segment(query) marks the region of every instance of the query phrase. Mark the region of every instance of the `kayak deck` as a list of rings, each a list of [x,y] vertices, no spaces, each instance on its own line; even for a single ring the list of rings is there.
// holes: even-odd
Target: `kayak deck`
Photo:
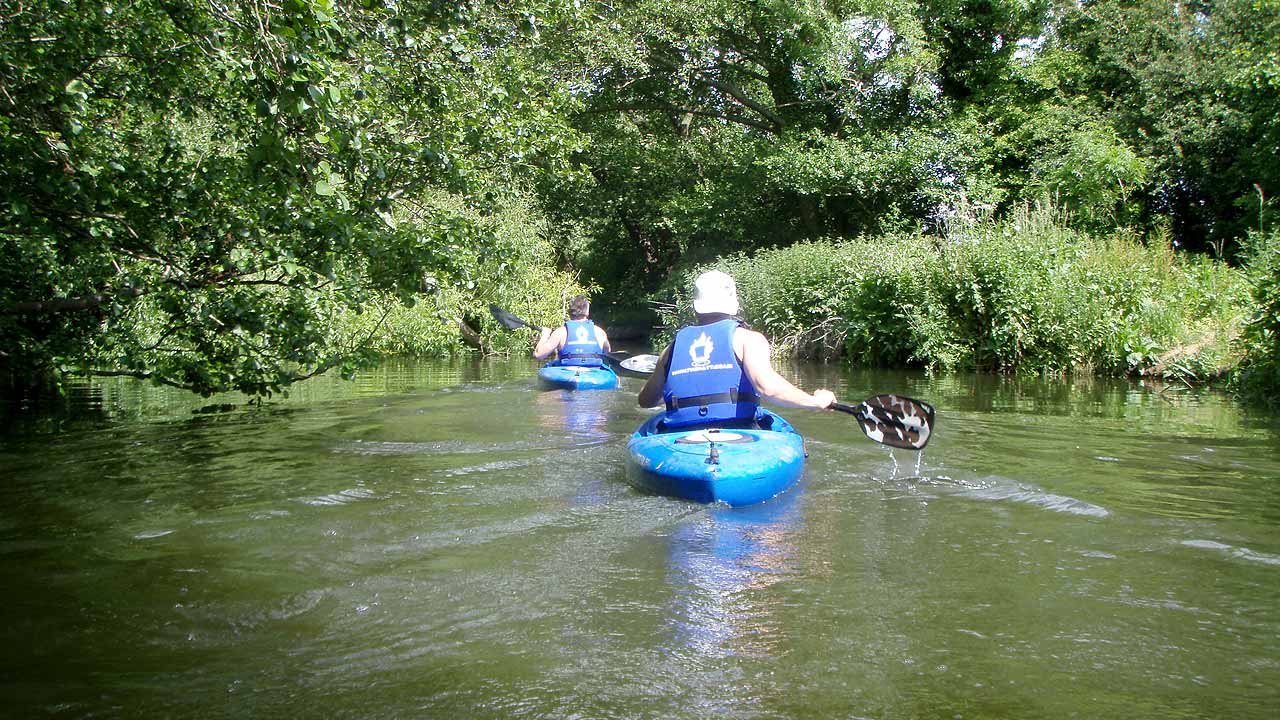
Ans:
[[[553,388],[572,390],[599,390],[616,388],[619,382],[617,374],[608,366],[597,366],[593,367],[583,366],[561,365],[554,361],[542,366],[538,371],[538,376],[543,385]]]
[[[705,503],[723,503],[732,506],[751,505],[771,498],[791,487],[802,474],[805,454],[803,438],[785,419],[761,407],[756,418],[759,428],[709,428],[659,433],[660,412],[640,426],[628,443],[627,479],[634,486],[645,491]]]

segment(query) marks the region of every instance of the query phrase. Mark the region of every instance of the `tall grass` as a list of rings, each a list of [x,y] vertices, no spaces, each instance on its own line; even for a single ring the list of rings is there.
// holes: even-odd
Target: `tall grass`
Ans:
[[[1234,388],[1249,401],[1274,408],[1280,407],[1280,231],[1267,234],[1259,233],[1251,237],[1248,248],[1249,262],[1247,266],[1253,306],[1240,340],[1240,345],[1244,354],[1239,370],[1233,379]]]
[[[1069,229],[1047,208],[1028,208],[1008,220],[955,223],[945,237],[905,236],[812,242],[746,256],[726,257],[714,265],[737,278],[745,320],[772,338],[779,354],[828,359],[842,357],[858,364],[1054,374],[1088,372],[1108,374],[1153,373],[1200,379],[1216,376],[1237,363],[1240,352],[1234,343],[1250,307],[1247,278],[1242,272],[1206,258],[1176,254],[1164,238],[1092,237]],[[688,308],[691,278],[709,266],[690,269],[668,288],[678,308]],[[690,319],[687,311],[667,314],[668,329]]]

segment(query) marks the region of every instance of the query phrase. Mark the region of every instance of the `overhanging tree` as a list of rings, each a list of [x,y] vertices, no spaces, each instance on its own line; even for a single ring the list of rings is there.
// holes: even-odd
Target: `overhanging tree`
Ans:
[[[523,178],[559,170],[578,140],[562,119],[574,98],[547,76],[538,36],[538,19],[573,15],[571,2],[435,2],[405,3],[294,0],[221,4],[188,0],[146,0],[118,5],[37,0],[9,7],[0,28],[0,180],[8,193],[0,209],[0,351],[12,374],[29,377],[61,368],[135,375],[209,394],[229,388],[262,395],[300,378],[363,359],[364,336],[336,332],[336,317],[373,307],[389,294],[408,302],[443,285],[493,284],[516,257],[476,217],[515,201]]]

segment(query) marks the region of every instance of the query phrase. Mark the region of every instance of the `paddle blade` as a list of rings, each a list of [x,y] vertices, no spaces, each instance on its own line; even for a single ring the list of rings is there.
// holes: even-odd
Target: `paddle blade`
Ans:
[[[504,327],[509,330],[515,330],[524,327],[538,329],[531,324],[497,306],[496,304],[489,304],[489,310],[492,316]]]
[[[653,372],[659,356],[651,355],[640,355],[628,357],[626,352],[620,352],[605,353],[603,357],[619,374],[631,377],[647,378]]]
[[[927,403],[900,395],[882,394],[867,399],[857,405],[844,405],[837,402],[832,408],[854,415],[863,433],[871,440],[894,447],[913,450],[921,450],[928,444],[935,422],[935,409]]]
[[[648,354],[631,356],[619,363],[625,369],[629,371],[646,375],[653,374],[660,356]]]

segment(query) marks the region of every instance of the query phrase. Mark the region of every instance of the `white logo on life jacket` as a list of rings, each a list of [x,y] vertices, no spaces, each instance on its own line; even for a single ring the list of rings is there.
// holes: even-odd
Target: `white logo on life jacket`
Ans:
[[[575,339],[577,343],[584,343],[589,342],[587,328],[584,326],[579,326],[576,330]]]
[[[710,364],[711,358],[711,353],[714,348],[714,344],[706,333],[702,333],[691,345],[689,350],[692,366],[696,368],[701,368]]]

